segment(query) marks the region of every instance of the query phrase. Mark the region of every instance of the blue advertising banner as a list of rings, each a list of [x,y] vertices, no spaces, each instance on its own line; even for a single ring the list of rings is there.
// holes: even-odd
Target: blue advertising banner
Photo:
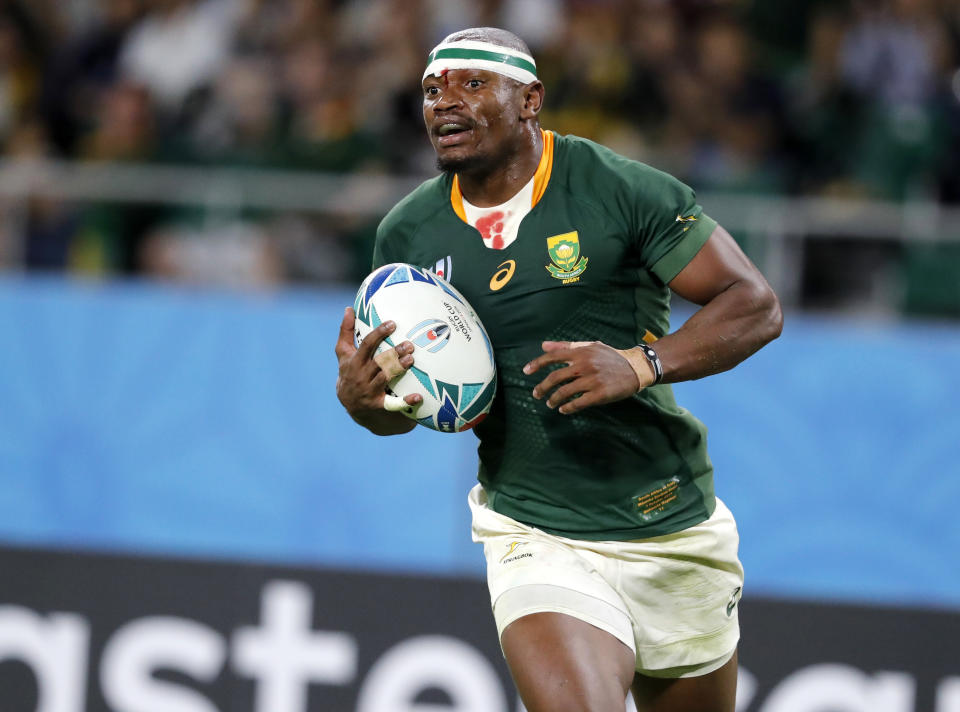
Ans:
[[[131,284],[90,284],[7,278],[0,281],[0,540],[17,545],[338,566],[343,568],[482,575],[481,553],[470,540],[466,493],[474,479],[476,438],[471,434],[446,435],[420,428],[405,437],[377,438],[353,423],[335,399],[336,361],[332,350],[349,291],[289,291],[254,295]],[[956,606],[960,604],[960,529],[955,524],[955,503],[960,500],[960,407],[960,329],[955,325],[865,322],[789,315],[783,337],[729,373],[675,387],[679,401],[708,425],[718,492],[739,518],[748,591],[762,594]]]

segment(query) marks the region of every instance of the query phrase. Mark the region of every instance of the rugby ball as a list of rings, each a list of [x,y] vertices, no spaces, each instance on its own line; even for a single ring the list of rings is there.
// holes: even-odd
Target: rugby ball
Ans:
[[[404,263],[394,263],[378,268],[365,278],[357,292],[354,307],[356,318],[354,336],[357,347],[370,331],[385,321],[394,320],[397,329],[377,348],[380,353],[408,340],[414,344],[414,366],[388,384],[388,398],[401,398],[418,392],[424,398],[419,405],[411,407],[394,400],[394,406],[417,423],[442,432],[458,432],[470,429],[485,418],[491,407],[496,390],[496,370],[491,342],[480,320],[465,298],[445,280],[429,270]]]

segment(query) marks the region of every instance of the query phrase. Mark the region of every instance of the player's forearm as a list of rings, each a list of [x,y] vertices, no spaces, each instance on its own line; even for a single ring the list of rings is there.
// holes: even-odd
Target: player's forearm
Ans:
[[[664,368],[663,382],[677,382],[697,379],[725,371],[732,368],[781,334],[782,326],[782,314],[777,297],[765,282],[742,280],[734,283],[699,309],[677,331],[662,338],[653,345]]]

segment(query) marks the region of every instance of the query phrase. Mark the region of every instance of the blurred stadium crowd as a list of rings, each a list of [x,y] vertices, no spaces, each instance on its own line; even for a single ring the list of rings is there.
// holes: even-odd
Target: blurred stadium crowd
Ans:
[[[210,165],[424,177],[434,172],[432,152],[422,133],[419,81],[426,53],[444,34],[463,27],[488,24],[510,28],[530,43],[547,89],[546,128],[587,136],[679,176],[698,190],[960,202],[960,5],[959,0],[673,0],[0,0],[0,144],[4,164],[44,157],[90,161]],[[208,209],[33,199],[20,225],[22,247],[14,250],[9,220],[0,225],[0,265],[99,274],[140,274],[186,281],[243,284],[350,281],[362,273],[377,215],[330,218],[244,210],[214,214]]]

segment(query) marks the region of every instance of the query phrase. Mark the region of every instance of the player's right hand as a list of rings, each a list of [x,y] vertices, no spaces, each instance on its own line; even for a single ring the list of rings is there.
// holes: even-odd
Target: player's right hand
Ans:
[[[336,388],[338,399],[348,412],[358,423],[379,434],[405,432],[415,426],[415,422],[398,413],[389,413],[383,408],[388,378],[375,359],[377,348],[396,328],[395,322],[388,321],[375,328],[363,339],[358,348],[354,346],[355,313],[352,307],[346,307],[335,349],[339,365],[339,370]],[[413,363],[413,344],[407,340],[393,348],[397,362],[406,371]],[[408,405],[415,406],[423,400],[419,394],[410,394],[404,400]]]

